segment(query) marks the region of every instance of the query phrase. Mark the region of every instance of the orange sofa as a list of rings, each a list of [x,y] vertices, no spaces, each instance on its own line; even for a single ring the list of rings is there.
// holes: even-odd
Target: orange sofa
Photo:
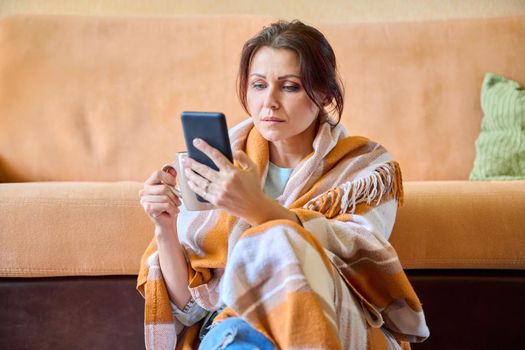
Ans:
[[[143,348],[142,301],[134,289],[140,256],[152,237],[153,227],[138,203],[138,191],[150,173],[173,159],[175,152],[184,149],[179,116],[182,110],[224,111],[231,127],[246,117],[235,94],[236,71],[242,42],[274,19],[262,17],[183,17],[149,18],[18,16],[0,19],[0,349],[64,348],[89,349]],[[346,107],[342,122],[351,134],[368,136],[384,145],[399,160],[404,174],[405,204],[400,210],[391,240],[425,308],[432,337],[424,343],[412,346],[416,349],[524,348],[522,312],[525,308],[525,181],[493,182],[468,182],[482,115],[479,100],[484,73],[493,72],[525,84],[525,16],[394,23],[323,23],[318,25],[335,48],[346,89]]]

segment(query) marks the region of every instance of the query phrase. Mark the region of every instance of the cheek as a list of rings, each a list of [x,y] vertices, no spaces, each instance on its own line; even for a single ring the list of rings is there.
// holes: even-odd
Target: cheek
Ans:
[[[258,102],[256,96],[252,93],[248,93],[246,99],[247,108],[250,115],[252,115],[257,111],[258,107]]]
[[[303,115],[313,116],[317,116],[319,109],[310,99],[306,94],[299,99],[294,101],[293,108],[299,113]]]

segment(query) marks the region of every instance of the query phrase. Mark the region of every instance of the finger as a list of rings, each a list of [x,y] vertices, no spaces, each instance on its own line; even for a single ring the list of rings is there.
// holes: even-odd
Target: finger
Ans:
[[[197,138],[193,140],[193,145],[198,149],[208,156],[216,165],[220,170],[231,168],[232,164],[220,151],[210,145],[202,139]]]
[[[169,185],[163,184],[155,184],[157,185],[153,185],[145,186],[144,189],[143,195],[161,195],[166,194],[173,193]]]
[[[177,172],[173,165],[171,164],[165,164],[162,168],[161,170],[168,173],[173,176],[175,177],[177,176]]]
[[[184,160],[185,169],[190,169],[197,173],[206,179],[210,181],[218,176],[218,172],[204,164],[198,162],[188,157]]]
[[[174,193],[171,187],[167,185],[153,185],[149,186],[146,186],[141,196],[141,198],[145,196],[155,195],[158,196],[163,196],[163,195],[167,196],[173,200],[173,201],[176,205],[180,205],[181,204],[181,200],[178,195]]]
[[[180,199],[177,197],[172,196],[168,195],[146,195],[148,196],[143,196],[140,201],[143,205],[147,205],[149,203],[168,203],[174,206],[180,206],[181,204]]]
[[[176,172],[175,169],[171,168],[168,168],[171,170],[166,171],[162,171],[160,176],[162,184],[163,183],[172,186],[176,186]],[[174,173],[175,175],[173,175],[173,171]]]
[[[172,217],[177,215],[180,211],[177,207],[170,207],[164,210],[161,208],[157,209],[159,210],[154,210],[148,213],[148,214],[155,222],[160,217],[164,215],[167,215]]]
[[[212,194],[211,196],[210,189],[211,185],[208,186],[205,191],[205,186],[200,186],[195,183],[192,181],[188,181],[187,183],[191,190],[203,198],[207,200],[212,203],[213,203],[212,198]]]
[[[176,168],[175,170],[173,167],[169,167],[167,170],[168,173],[172,176],[176,178],[177,174]]]
[[[185,168],[185,175],[187,180],[193,182],[197,187],[204,188],[208,183],[209,185],[210,181],[196,173],[190,169],[189,168]]]
[[[158,170],[151,174],[149,178],[145,181],[145,185],[156,185],[162,183],[168,184],[174,186],[176,185],[176,177],[166,171]]]
[[[162,183],[162,175],[164,172],[160,170],[155,170],[145,182],[145,185],[154,185]]]
[[[170,204],[168,203],[155,203],[147,202],[149,203],[144,203],[144,207],[147,214],[153,217],[155,217],[159,216],[162,212],[167,211],[169,210]]]
[[[177,198],[181,198],[182,196],[182,192],[181,194],[180,189],[174,186],[170,186],[169,188],[174,196]]]
[[[180,206],[181,204],[181,200],[179,196],[173,191],[173,187],[168,187],[166,194],[166,195],[176,206]]]

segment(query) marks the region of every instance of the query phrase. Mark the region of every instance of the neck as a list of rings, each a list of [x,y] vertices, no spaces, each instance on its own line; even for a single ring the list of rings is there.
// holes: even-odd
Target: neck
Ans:
[[[303,133],[294,137],[284,140],[277,141],[269,143],[269,158],[272,163],[281,168],[294,168],[307,156],[313,152],[313,141],[315,137],[317,128],[315,121],[311,127],[307,128]]]

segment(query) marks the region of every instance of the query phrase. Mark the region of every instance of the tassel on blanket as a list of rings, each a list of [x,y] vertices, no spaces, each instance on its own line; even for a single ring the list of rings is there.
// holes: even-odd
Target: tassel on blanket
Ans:
[[[349,181],[326,192],[319,197],[307,203],[304,208],[320,212],[329,218],[346,213],[355,214],[359,204],[373,205],[378,206],[383,201],[393,198],[397,199],[399,207],[403,204],[403,191],[401,171],[398,162],[392,161],[380,165],[368,176]]]

